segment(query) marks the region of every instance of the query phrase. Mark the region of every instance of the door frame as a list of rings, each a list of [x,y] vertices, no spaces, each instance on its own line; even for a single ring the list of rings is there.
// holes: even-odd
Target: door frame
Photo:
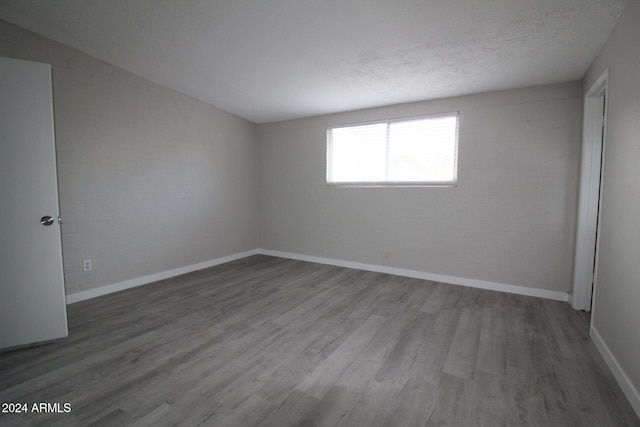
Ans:
[[[609,83],[609,69],[607,69],[596,81],[584,95],[584,109],[581,166],[575,250],[573,284],[573,290],[570,301],[573,308],[578,310],[593,311],[596,288],[600,237],[601,215],[601,205],[605,162]]]

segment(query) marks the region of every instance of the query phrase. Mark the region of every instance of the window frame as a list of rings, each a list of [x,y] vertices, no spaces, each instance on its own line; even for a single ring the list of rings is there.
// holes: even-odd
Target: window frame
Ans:
[[[432,114],[376,120],[334,125],[327,126],[326,137],[326,184],[331,187],[456,187],[458,180],[458,160],[459,144],[460,122],[460,111],[447,112]],[[378,181],[356,181],[352,182],[340,181],[341,182],[329,181],[332,174],[332,148],[331,131],[335,129],[380,124],[387,124],[387,133],[391,123],[408,122],[426,119],[436,119],[441,117],[455,117],[456,121],[456,128],[454,145],[453,164],[453,180],[449,181],[394,181],[390,180]],[[388,153],[389,147],[389,140],[387,134],[386,148]],[[387,155],[386,171],[388,171],[388,163],[389,159]]]

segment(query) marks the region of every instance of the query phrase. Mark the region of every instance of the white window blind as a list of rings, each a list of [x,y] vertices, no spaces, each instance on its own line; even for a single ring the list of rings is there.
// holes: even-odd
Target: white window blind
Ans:
[[[361,124],[330,127],[327,133],[327,183],[337,185],[452,185],[456,183],[457,165],[458,113],[449,113],[441,115],[391,120]]]

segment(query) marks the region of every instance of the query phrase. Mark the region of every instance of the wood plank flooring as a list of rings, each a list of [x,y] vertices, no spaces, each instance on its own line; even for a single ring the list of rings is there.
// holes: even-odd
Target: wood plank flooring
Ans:
[[[0,425],[101,426],[429,426],[640,426],[640,422],[588,337],[589,315],[574,311],[565,303],[265,256],[256,256],[68,306],[70,337],[52,343],[0,353],[0,402],[71,403],[71,413],[0,414]]]

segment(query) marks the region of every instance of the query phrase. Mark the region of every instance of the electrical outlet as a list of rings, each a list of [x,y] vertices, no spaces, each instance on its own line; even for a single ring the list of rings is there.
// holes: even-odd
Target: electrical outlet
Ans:
[[[90,271],[92,268],[92,262],[89,258],[89,260],[83,260],[83,271]]]

